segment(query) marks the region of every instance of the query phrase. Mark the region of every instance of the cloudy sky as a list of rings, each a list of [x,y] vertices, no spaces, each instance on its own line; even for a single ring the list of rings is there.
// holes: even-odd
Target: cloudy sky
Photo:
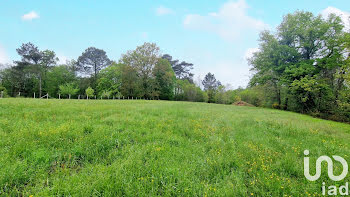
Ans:
[[[63,63],[68,59],[75,59],[88,47],[93,46],[104,49],[112,60],[118,60],[122,53],[135,48],[145,42],[156,42],[160,47],[163,53],[167,53],[178,59],[194,63],[195,80],[202,79],[207,72],[212,72],[224,84],[228,83],[235,87],[246,86],[250,76],[249,67],[246,60],[257,48],[259,32],[265,29],[273,31],[286,14],[298,10],[310,11],[316,14],[321,14],[325,16],[330,13],[341,15],[345,22],[350,15],[350,4],[348,0],[286,0],[282,1],[240,0],[227,1],[215,0],[200,0],[196,1],[180,0],[173,1],[167,0],[148,1],[84,0],[62,0],[58,1],[36,0],[0,0],[0,63],[7,63],[18,59],[15,49],[25,42],[33,42],[42,50],[47,49],[54,50]]]

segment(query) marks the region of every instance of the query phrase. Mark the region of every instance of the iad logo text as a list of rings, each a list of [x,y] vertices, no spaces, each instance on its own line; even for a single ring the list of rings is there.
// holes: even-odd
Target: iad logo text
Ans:
[[[326,162],[327,163],[328,171],[328,176],[331,180],[336,181],[340,181],[344,179],[347,176],[348,172],[348,165],[345,159],[339,156],[334,155],[332,156],[334,160],[339,162],[343,165],[343,170],[341,174],[336,176],[333,172],[333,161],[330,157],[326,156],[320,156],[316,161],[316,170],[315,175],[310,175],[310,164],[309,157],[307,157],[309,155],[309,151],[305,149],[304,154],[306,157],[304,157],[304,176],[310,181],[315,181],[319,179],[321,175],[321,166],[322,162]],[[348,182],[344,185],[339,187],[331,185],[326,190],[326,186],[324,182],[323,181],[322,188],[322,194],[325,195],[349,195],[349,191]]]

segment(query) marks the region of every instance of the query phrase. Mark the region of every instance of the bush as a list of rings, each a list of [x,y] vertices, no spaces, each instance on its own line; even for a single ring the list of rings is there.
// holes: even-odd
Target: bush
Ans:
[[[277,103],[273,103],[272,106],[273,109],[283,109],[280,107],[282,106]]]
[[[77,86],[72,83],[67,83],[63,85],[60,85],[59,88],[59,93],[63,95],[69,96],[69,99],[71,95],[72,96],[76,95],[79,90],[79,88],[75,87]]]
[[[91,97],[90,98],[94,96],[94,89],[93,89],[90,87],[88,87],[85,91],[85,92],[87,96],[87,98]]]
[[[241,92],[240,93],[240,97],[242,100],[255,106],[262,106],[263,104],[263,94],[259,89],[255,88],[250,88],[246,89]]]
[[[8,97],[7,93],[7,89],[5,87],[1,86],[0,87],[0,98],[2,93],[2,97]]]

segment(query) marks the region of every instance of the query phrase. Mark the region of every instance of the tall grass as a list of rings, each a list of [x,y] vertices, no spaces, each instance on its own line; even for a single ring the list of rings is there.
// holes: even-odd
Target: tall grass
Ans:
[[[309,149],[311,162],[315,163],[315,159],[321,155],[340,155],[350,162],[350,125],[341,123],[317,119],[304,115],[288,112],[268,109],[199,103],[132,100],[111,100],[107,101],[18,99],[0,99],[0,195],[27,196],[71,195],[76,196],[204,196],[320,196],[322,181],[333,184],[324,172],[317,182],[308,182],[303,175],[303,150]],[[336,184],[340,185],[349,180],[349,176],[344,180]],[[336,172],[340,173],[341,167],[337,166]]]

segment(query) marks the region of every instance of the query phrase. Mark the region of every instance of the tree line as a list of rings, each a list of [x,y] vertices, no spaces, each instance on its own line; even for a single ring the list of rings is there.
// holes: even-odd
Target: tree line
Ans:
[[[251,67],[252,76],[247,88],[240,88],[233,90],[221,84],[212,73],[208,73],[200,83],[194,83],[192,70],[194,65],[184,61],[176,60],[169,54],[161,54],[158,46],[154,43],[145,43],[134,50],[128,51],[117,61],[110,60],[104,50],[91,47],[85,50],[78,58],[59,65],[54,51],[48,50],[41,50],[30,42],[18,47],[17,52],[21,59],[14,62],[11,66],[0,71],[0,90],[13,97],[17,96],[32,97],[35,92],[40,97],[47,94],[55,98],[59,96],[76,99],[78,94],[87,97],[109,98],[114,97],[174,100],[230,104],[244,101],[253,105],[263,107],[268,107],[310,114],[319,117],[341,121],[350,121],[350,33],[344,29],[344,24],[338,16],[330,15],[326,20],[320,16],[316,16],[309,12],[298,11],[291,14],[286,15],[275,32],[267,31],[260,32],[259,49],[248,61]]]
[[[260,36],[260,45],[259,49],[249,61],[254,73],[249,85],[249,91],[253,91],[257,96],[257,104],[263,106],[272,106],[276,108],[298,112],[311,114],[318,117],[327,118],[344,121],[350,121],[350,74],[349,76],[350,66],[349,54],[350,46],[350,35],[344,28],[344,24],[338,16],[331,14],[326,20],[320,16],[315,16],[310,12],[297,11],[296,13],[286,15],[281,23],[278,27],[275,33],[267,31],[262,32]]]
[[[216,90],[215,102],[228,104],[242,100],[256,106],[273,108],[309,114],[313,116],[332,120],[350,122],[350,31],[345,29],[344,24],[339,16],[332,14],[325,18],[319,15],[315,16],[311,12],[297,11],[285,16],[275,32],[267,31],[261,32],[259,42],[259,49],[248,61],[251,67],[252,76],[246,89],[241,88],[234,90],[225,90],[225,86],[219,86]]]
[[[207,93],[193,83],[193,78],[194,74],[191,72],[193,68],[193,64],[183,61],[175,60],[168,54],[162,55],[158,46],[154,43],[145,43],[134,50],[128,51],[117,61],[110,60],[105,51],[94,47],[89,47],[75,60],[68,61],[64,64],[58,64],[59,60],[56,56],[55,52],[50,50],[41,50],[32,43],[24,43],[16,50],[21,59],[8,67],[1,70],[0,75],[0,90],[5,96],[18,97],[16,96],[29,97],[43,97],[47,95],[54,98],[76,98],[81,95],[86,97],[109,98],[115,97],[122,98],[134,98],[193,101],[204,102],[208,101]]]

